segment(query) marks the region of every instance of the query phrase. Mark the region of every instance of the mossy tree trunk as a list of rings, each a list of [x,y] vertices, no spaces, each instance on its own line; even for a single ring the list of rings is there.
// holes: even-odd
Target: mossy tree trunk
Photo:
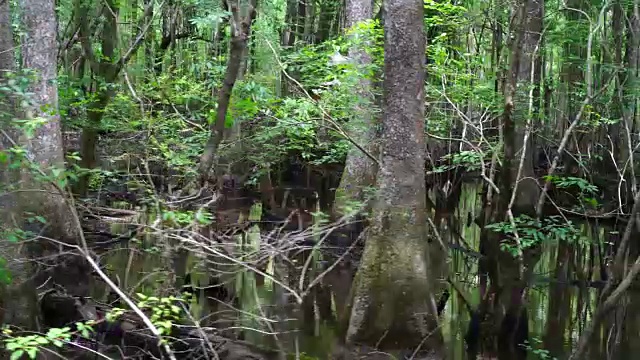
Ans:
[[[346,335],[346,343],[376,346],[382,349],[414,349],[419,346],[439,354],[442,348],[442,336],[438,327],[437,313],[429,277],[430,271],[426,223],[426,203],[424,149],[424,116],[425,38],[423,20],[423,2],[416,0],[390,0],[385,3],[385,61],[384,96],[385,106],[381,144],[381,166],[377,176],[378,196],[373,207],[372,223],[367,232],[367,240],[361,264],[352,289],[351,315]]]

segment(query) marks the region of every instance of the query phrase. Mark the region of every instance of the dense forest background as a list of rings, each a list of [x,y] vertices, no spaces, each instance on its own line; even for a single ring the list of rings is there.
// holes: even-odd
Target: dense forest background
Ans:
[[[418,359],[625,359],[640,350],[634,340],[640,331],[636,277],[640,271],[640,195],[635,157],[640,146],[638,96],[640,80],[640,1],[636,0],[269,0],[0,0],[0,290],[3,358],[332,359],[381,358]]]

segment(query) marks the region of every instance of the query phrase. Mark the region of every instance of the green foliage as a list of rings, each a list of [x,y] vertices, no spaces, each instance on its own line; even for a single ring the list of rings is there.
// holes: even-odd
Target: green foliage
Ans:
[[[220,2],[208,0],[190,0],[189,2],[195,6],[199,15],[190,19],[190,22],[195,25],[198,30],[204,33],[215,28],[230,15],[229,11],[220,8]]]
[[[508,221],[490,224],[485,228],[504,235],[504,239],[501,243],[501,249],[515,256],[518,252],[544,243],[548,243],[554,241],[563,241],[573,243],[583,242],[587,240],[581,234],[578,228],[570,220],[565,220],[559,216],[551,216],[538,220],[526,215],[522,215],[514,218],[515,227]],[[520,241],[520,250],[515,243],[515,236],[516,230]]]
[[[598,189],[597,187],[591,184],[586,180],[581,178],[573,177],[566,177],[554,175],[545,175],[545,180],[553,183],[556,187],[561,188],[568,189],[574,187],[578,188],[582,194],[590,194],[592,195],[597,193]]]
[[[119,308],[115,307],[117,308],[112,308],[105,316],[106,321],[110,322],[114,322],[125,313],[126,309]]]
[[[191,224],[196,223],[200,225],[208,225],[212,223],[213,215],[206,210],[202,209],[196,211],[186,210],[188,211],[164,211],[162,214],[162,219],[164,223],[173,226],[178,227],[182,227],[187,226]]]
[[[425,25],[427,29],[430,29],[436,27],[453,31],[463,23],[460,22],[468,22],[465,17],[467,10],[465,7],[452,3],[450,0],[446,1],[424,0],[425,18]]]
[[[447,171],[453,169],[457,167],[462,167],[469,171],[473,171],[481,169],[481,162],[483,162],[487,159],[482,158],[482,154],[479,152],[471,150],[467,150],[449,154],[442,157],[442,159],[450,164],[441,166],[434,169],[435,172],[442,172]]]
[[[231,102],[225,125],[229,128],[237,121],[244,122],[250,121],[258,117],[262,109],[266,109],[276,104],[276,98],[271,90],[265,86],[251,78],[246,80],[237,82],[234,88]]]
[[[53,345],[58,348],[62,348],[65,344],[69,344],[73,336],[80,336],[86,338],[90,338],[94,330],[95,321],[89,320],[84,322],[76,322],[74,332],[71,327],[55,328],[50,328],[46,334],[33,334],[22,336],[13,336],[13,331],[7,327],[3,329],[5,347],[11,354],[10,359],[15,360],[22,359],[25,354],[31,359],[35,359],[42,348]],[[109,322],[115,322],[125,311],[124,309],[114,308],[106,314],[105,319]],[[154,307],[161,310],[152,310],[156,313],[163,315],[168,302],[163,299],[159,299],[161,305]],[[154,302],[149,300],[141,302],[140,306],[153,306]],[[177,312],[172,306],[169,310],[174,314],[180,314],[180,308]]]
[[[582,178],[553,175],[548,175],[543,178],[550,182],[560,189],[564,189],[568,190],[573,189],[578,189],[578,199],[581,203],[594,208],[598,208],[598,202],[595,197],[598,193],[598,187],[592,184],[587,180]]]
[[[288,54],[284,57],[285,71],[298,76],[300,83],[313,99],[304,94],[285,98],[277,98],[271,90],[250,78],[240,82],[234,90],[231,107],[227,120],[228,127],[235,121],[243,121],[252,134],[252,141],[246,152],[248,159],[257,166],[254,175],[254,180],[266,168],[293,154],[313,164],[335,163],[343,161],[351,145],[337,130],[336,125],[346,130],[351,126],[357,126],[356,121],[358,114],[353,105],[362,101],[353,91],[363,77],[372,79],[374,74],[380,67],[382,59],[382,32],[378,22],[371,21],[358,24],[344,36],[315,45],[308,45]],[[364,69],[357,68],[352,62],[335,61],[337,57],[346,58],[343,52],[353,46],[358,46],[371,55],[374,60],[372,65]],[[376,108],[369,104],[365,104],[369,108]]]
[[[342,82],[360,72],[367,78],[371,78],[383,66],[383,32],[379,22],[372,20],[357,24],[347,32],[346,36],[338,38],[318,44],[308,45],[295,52],[289,54],[285,59],[286,70],[299,75],[300,83],[307,89],[323,89],[327,83],[336,82]],[[372,65],[364,69],[357,69],[352,59],[347,58],[346,52],[353,47],[364,50],[372,59]]]
[[[527,341],[523,344],[519,345],[521,346],[530,353],[536,358],[542,360],[557,360],[557,358],[553,357],[549,351],[539,347],[543,342],[539,339],[535,337],[531,339],[531,342]]]
[[[14,337],[11,330],[6,327],[3,331],[5,347],[11,354],[10,359],[17,360],[22,359],[24,354],[30,358],[35,360],[41,348],[52,345],[59,348],[63,347],[65,343],[70,342],[73,335],[76,335],[88,338],[94,330],[93,329],[94,321],[87,321],[85,322],[75,322],[76,331],[72,331],[71,327],[57,328],[50,328],[46,334],[34,334]]]
[[[175,322],[179,320],[182,312],[182,308],[179,305],[183,298],[173,296],[160,298],[153,296],[147,296],[138,292],[137,296],[141,300],[137,305],[140,309],[151,311],[150,321],[159,329],[160,334],[165,335],[169,334]]]
[[[4,257],[0,257],[0,284],[5,285],[10,285],[12,282],[12,275],[8,268],[7,267],[7,261]],[[0,235],[0,239],[4,238],[3,237],[1,233]]]
[[[427,46],[427,75],[426,92],[428,102],[439,105],[431,107],[426,122],[428,132],[440,136],[448,137],[453,125],[457,123],[461,115],[456,111],[447,111],[448,106],[440,106],[444,103],[456,105],[472,103],[481,108],[486,108],[488,112],[497,114],[501,109],[503,102],[500,94],[494,90],[493,80],[496,76],[489,74],[478,80],[478,71],[485,71],[485,59],[473,52],[468,47],[454,40],[464,36],[462,32],[468,29],[466,25],[471,25],[469,10],[462,6],[449,1],[439,1],[425,0],[425,25],[429,40]]]
[[[238,123],[252,142],[243,144],[243,153],[226,154],[231,161],[248,161],[254,169],[254,179],[272,164],[276,164],[293,154],[315,164],[342,162],[351,146],[336,130],[336,126],[347,129],[358,126],[354,120],[358,117],[353,108],[360,100],[352,91],[362,77],[373,79],[375,73],[381,68],[383,58],[382,29],[377,21],[360,22],[344,36],[320,44],[308,45],[290,52],[282,58],[287,72],[298,77],[303,87],[320,100],[296,96],[279,98],[273,86],[276,77],[264,75],[264,71],[278,73],[279,65],[276,61],[279,50],[278,40],[286,9],[284,0],[264,5],[253,27],[254,34],[250,41],[256,44],[254,58],[255,66],[263,71],[247,75],[235,85],[225,123],[227,129]],[[193,62],[189,68],[174,68],[151,77],[143,76],[149,81],[137,81],[134,86],[137,96],[132,95],[123,84],[98,84],[114,90],[114,96],[101,111],[103,115],[99,129],[119,133],[145,133],[149,135],[148,143],[127,145],[126,151],[134,157],[143,158],[149,162],[157,162],[188,179],[193,177],[202,148],[208,136],[208,127],[216,118],[216,98],[210,95],[221,86],[226,64],[224,59],[213,57]],[[86,126],[88,113],[92,106],[96,106],[96,93],[84,91],[93,84],[87,77],[77,78],[63,74],[59,77],[60,91],[60,107],[66,124],[74,128]],[[186,0],[182,5],[192,9],[190,22],[201,36],[208,36],[228,14],[226,10],[207,0]],[[356,68],[351,62],[341,63],[331,62],[334,56],[356,46],[362,48],[374,58],[373,65],[365,69]],[[103,175],[93,174],[91,188],[96,189],[104,185]],[[84,170],[76,168],[67,177],[81,174]]]

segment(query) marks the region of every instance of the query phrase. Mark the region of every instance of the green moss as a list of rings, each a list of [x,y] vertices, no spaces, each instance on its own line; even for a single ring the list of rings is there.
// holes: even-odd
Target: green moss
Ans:
[[[377,225],[370,230],[362,262],[353,286],[352,313],[350,327],[348,331],[349,341],[390,349],[410,348],[419,345],[427,335],[437,327],[437,319],[432,315],[431,292],[429,287],[426,231],[425,227],[413,223],[415,217],[407,208],[378,215],[378,219],[385,218],[389,221],[376,221]],[[441,341],[440,335],[437,333],[432,335],[436,342]]]

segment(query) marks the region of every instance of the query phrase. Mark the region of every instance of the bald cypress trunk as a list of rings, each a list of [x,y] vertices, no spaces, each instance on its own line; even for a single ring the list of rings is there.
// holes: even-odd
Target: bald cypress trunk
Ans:
[[[526,213],[533,216],[540,192],[540,188],[535,179],[534,168],[534,142],[532,129],[536,129],[538,124],[540,93],[541,67],[542,28],[544,0],[528,0],[525,5],[525,18],[520,25],[524,27],[522,38],[522,48],[520,53],[513,56],[519,56],[517,73],[516,104],[514,110],[515,135],[514,142],[516,152],[515,161],[511,169],[514,180],[518,181],[517,192],[513,209],[515,214]],[[522,152],[524,152],[522,167],[518,173]]]
[[[376,182],[378,193],[373,209],[372,223],[368,231],[366,245],[361,264],[352,289],[351,315],[346,337],[347,343],[377,346],[383,349],[414,349],[418,346],[437,353],[441,351],[442,340],[430,283],[430,263],[428,257],[428,242],[426,236],[426,203],[424,149],[424,117],[425,39],[423,21],[423,2],[416,0],[390,0],[385,3],[385,61],[384,96],[385,106],[381,144],[381,165]]]
[[[24,168],[22,175],[22,185],[25,190],[37,189],[35,191],[22,191],[20,200],[21,210],[44,217],[47,221],[44,227],[29,229],[49,238],[72,244],[80,244],[80,230],[74,219],[72,209],[66,201],[66,189],[60,189],[51,182],[58,182],[65,167],[61,130],[61,123],[58,108],[58,90],[55,81],[57,77],[57,29],[55,7],[55,0],[23,0],[20,4],[21,21],[24,28],[24,42],[21,47],[23,69],[33,72],[34,76],[28,90],[31,94],[24,116],[27,120],[39,118],[42,122],[31,138],[25,138],[23,144],[30,162],[39,168],[39,172]],[[48,286],[55,284],[62,286],[71,294],[88,297],[88,286],[90,282],[90,272],[82,260],[77,261],[75,256],[65,255],[53,256],[59,252],[59,246],[44,239],[30,247],[34,256],[50,255],[51,263],[39,262],[43,267],[39,270],[36,279],[43,281],[51,276]],[[47,175],[47,179],[41,179],[40,171]],[[54,265],[53,269],[46,265]]]
[[[33,162],[39,166],[44,173],[51,174],[54,168],[63,169],[64,165],[60,118],[58,110],[58,92],[55,83],[57,76],[57,29],[54,0],[24,0],[21,4],[22,21],[25,28],[25,41],[21,48],[22,52],[23,68],[31,71],[36,75],[29,88],[32,95],[29,100],[31,104],[26,110],[26,117],[30,119],[41,118],[46,121],[35,131],[34,136],[26,141],[26,148]],[[27,195],[29,204],[35,210],[46,215],[52,233],[60,237],[75,238],[76,231],[63,195],[51,188],[50,184],[40,181],[33,186],[48,188],[51,193],[31,193]],[[29,173],[27,181],[32,183],[36,181]]]
[[[32,307],[35,303],[35,288],[30,280],[31,274],[29,263],[25,261],[26,252],[21,244],[10,243],[3,238],[3,251],[1,255],[7,262],[1,271],[8,271],[12,278],[10,284],[0,283],[0,306],[4,309],[0,322],[28,329],[34,328],[35,322],[35,312]],[[0,91],[0,127],[3,131],[0,135],[0,153],[4,153],[5,162],[0,161],[0,232],[5,231],[11,232],[21,226],[18,197],[14,191],[20,175],[18,170],[12,169],[8,166],[12,161],[8,151],[19,139],[18,131],[12,126],[12,119],[16,117],[15,94],[5,91]],[[12,32],[9,1],[0,2],[0,87],[6,82],[10,73],[16,70],[14,53],[15,49]]]

